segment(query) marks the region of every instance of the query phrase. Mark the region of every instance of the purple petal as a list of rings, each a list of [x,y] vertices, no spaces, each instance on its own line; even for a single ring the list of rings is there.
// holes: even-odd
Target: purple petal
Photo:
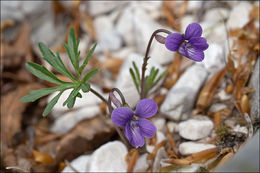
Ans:
[[[128,140],[132,146],[136,148],[137,147],[142,147],[144,144],[144,138],[141,134],[140,127],[139,129],[138,122],[135,120],[131,120],[126,124],[125,128],[124,133],[125,131],[125,135]]]
[[[176,51],[180,48],[179,47],[184,39],[183,35],[182,35],[178,33],[172,33],[174,34],[170,34],[166,37],[165,44],[166,48],[172,51]]]
[[[144,99],[139,101],[136,107],[135,115],[142,118],[148,118],[153,116],[157,113],[158,107],[156,103],[157,102],[155,102],[151,99]]]
[[[139,126],[142,136],[149,138],[155,137],[154,136],[156,131],[156,127],[153,124],[153,123],[148,120],[144,119],[139,119],[138,122]]]
[[[111,115],[112,122],[117,126],[124,127],[128,121],[132,118],[134,114],[132,110],[129,108],[125,107],[122,107],[114,109]]]
[[[189,42],[191,44],[197,48],[198,49],[203,50],[203,51],[207,49],[209,45],[207,44],[207,40],[205,38],[201,37],[194,37],[190,39]]]
[[[188,25],[185,32],[185,36],[184,36],[186,40],[188,40],[192,38],[193,37],[200,37],[202,34],[202,30],[201,26],[197,23],[192,23]]]
[[[204,59],[204,52],[202,50],[198,49],[190,44],[189,43],[185,43],[183,44],[182,44],[179,50],[179,54],[180,53],[184,56],[192,60],[200,62],[201,61]]]

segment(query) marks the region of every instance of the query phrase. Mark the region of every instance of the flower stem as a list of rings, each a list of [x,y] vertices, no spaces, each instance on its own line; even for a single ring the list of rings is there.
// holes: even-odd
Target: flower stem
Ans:
[[[142,67],[141,85],[141,88],[140,99],[142,99],[146,97],[144,90],[145,80],[145,73],[148,59],[149,59],[148,55],[149,53],[152,42],[152,41],[156,35],[157,33],[162,32],[169,34],[171,34],[171,32],[165,29],[159,29],[155,31],[154,31],[148,43],[144,59]]]
[[[104,102],[108,105],[108,103],[106,99],[96,91],[92,88],[90,88],[90,91]]]
[[[110,105],[109,103],[105,98],[92,88],[90,88],[90,91],[103,101],[104,101],[109,108],[110,114],[112,113],[113,109],[110,102]],[[129,150],[130,149],[132,148],[130,144],[124,135],[119,127],[115,126],[114,126],[118,134]],[[119,94],[121,98],[123,103],[125,104],[125,100],[121,92],[119,92],[121,91],[117,89],[113,89],[113,91],[117,91]]]

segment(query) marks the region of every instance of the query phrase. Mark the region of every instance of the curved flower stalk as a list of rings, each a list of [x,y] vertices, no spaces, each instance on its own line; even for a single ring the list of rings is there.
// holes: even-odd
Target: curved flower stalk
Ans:
[[[175,33],[170,34],[166,37],[165,42],[165,44],[166,48],[172,51],[177,51],[184,56],[195,61],[201,62],[204,58],[204,52],[208,47],[207,41],[205,38],[201,37],[202,33],[202,29],[200,25],[197,23],[192,23],[191,25],[190,23],[186,29],[185,34]]]
[[[151,99],[144,99],[139,101],[136,107],[136,110],[134,111],[127,107],[121,107],[114,109],[111,115],[112,122],[117,126],[122,127],[125,135],[128,140],[133,147],[141,147],[143,146],[145,142],[144,137],[148,138],[152,138],[155,134],[156,130],[156,128],[153,124],[153,123],[146,119],[144,118],[149,118],[153,116],[157,113],[158,107],[156,103]]]

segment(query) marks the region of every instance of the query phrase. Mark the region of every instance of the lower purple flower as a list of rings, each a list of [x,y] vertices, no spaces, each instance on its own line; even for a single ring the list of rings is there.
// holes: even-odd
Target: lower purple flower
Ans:
[[[202,61],[204,58],[204,52],[208,47],[207,41],[205,38],[201,37],[202,34],[202,30],[201,26],[197,23],[192,23],[191,25],[190,23],[186,29],[185,34],[175,33],[170,34],[166,37],[165,44],[166,48],[172,51],[177,51],[184,56],[195,61]]]
[[[157,113],[158,107],[156,103],[151,99],[143,99],[138,102],[135,112],[130,109],[131,108],[125,107],[121,107],[114,109],[111,115],[112,122],[117,126],[121,127],[124,129],[124,133],[126,137],[130,143],[133,147],[139,147],[143,146],[145,142],[144,137],[148,138],[152,138],[155,134],[156,130],[156,127],[148,120],[143,118],[148,118],[153,116]],[[135,116],[139,117],[139,119],[138,120]]]

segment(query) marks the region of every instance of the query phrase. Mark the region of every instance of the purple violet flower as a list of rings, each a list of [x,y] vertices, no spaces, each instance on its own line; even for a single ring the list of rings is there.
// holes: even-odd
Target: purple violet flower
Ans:
[[[111,115],[112,122],[117,126],[121,127],[124,129],[124,133],[126,137],[130,143],[133,147],[139,147],[143,146],[145,142],[144,137],[151,138],[155,135],[156,129],[156,128],[151,121],[143,118],[148,118],[154,116],[157,112],[158,107],[156,103],[151,99],[143,99],[138,102],[135,112],[133,112],[130,108],[126,107],[121,107],[114,109]],[[139,117],[138,119],[136,118]]]
[[[175,33],[170,34],[166,37],[165,44],[166,48],[172,51],[177,51],[184,56],[195,61],[202,61],[204,58],[204,52],[202,52],[208,48],[207,40],[205,38],[201,37],[202,34],[202,30],[201,26],[197,23],[190,23],[186,29],[185,34]]]

